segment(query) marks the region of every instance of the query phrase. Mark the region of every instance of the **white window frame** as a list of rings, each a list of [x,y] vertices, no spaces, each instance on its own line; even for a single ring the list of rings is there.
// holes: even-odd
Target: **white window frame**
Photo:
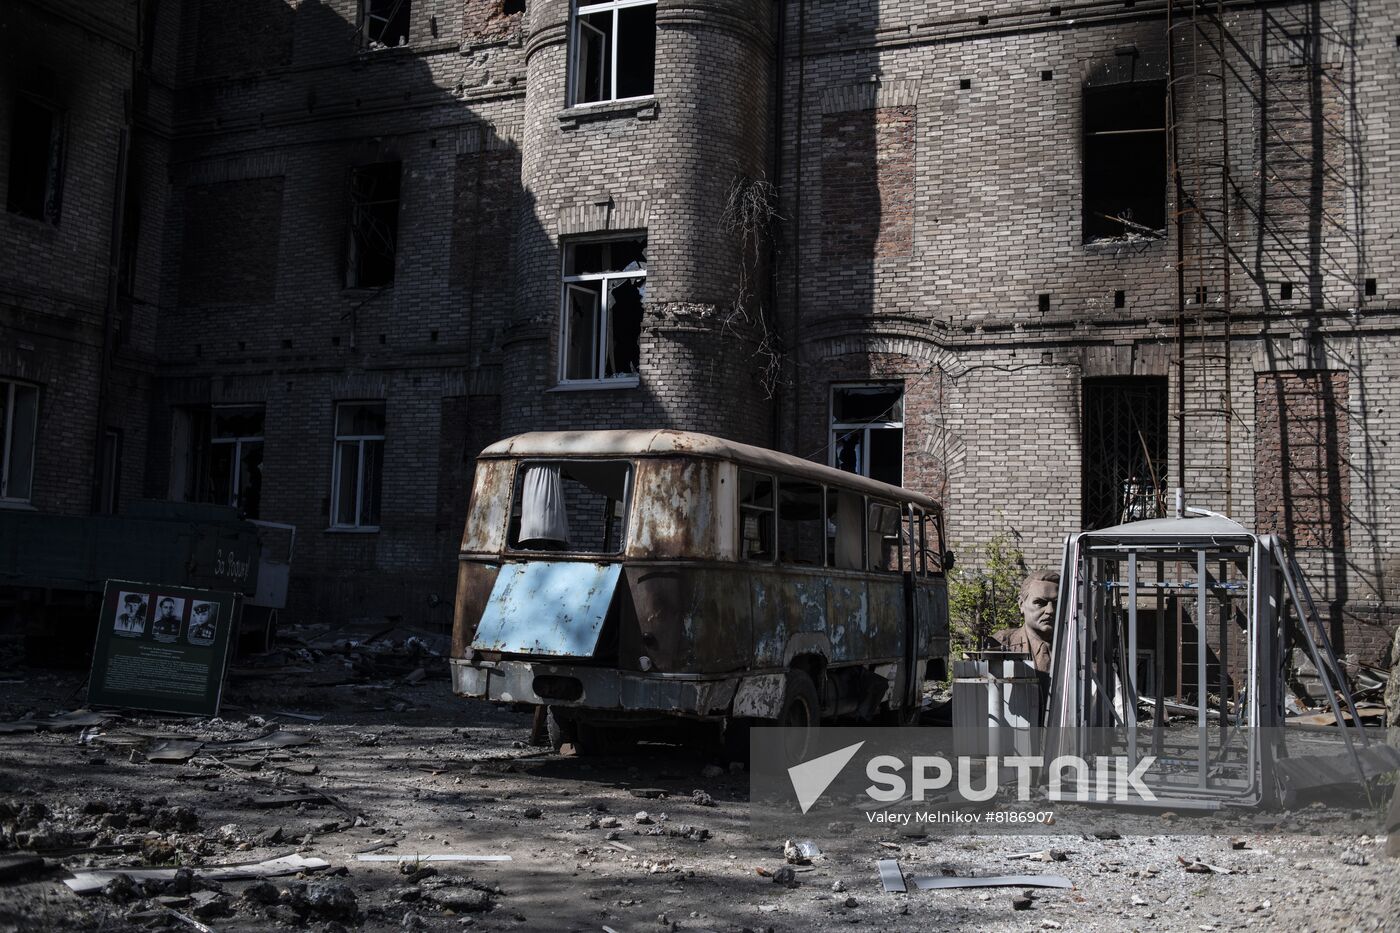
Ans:
[[[373,434],[340,434],[339,429],[339,413],[343,407],[377,405],[384,407],[387,421],[387,406],[383,400],[345,400],[336,403],[333,414],[333,464],[330,502],[329,527],[334,530],[379,531],[379,525],[362,524],[362,514],[364,486],[364,471],[366,443],[378,441],[383,446],[386,437],[385,433]],[[351,523],[338,523],[338,508],[342,467],[341,444],[356,442],[356,457],[355,521]],[[381,449],[381,474],[379,478],[382,497],[382,453]]]
[[[3,435],[0,439],[0,503],[15,504],[27,504],[32,501],[35,463],[37,459],[37,437],[39,398],[39,386],[18,380],[0,379],[0,406],[4,409]],[[17,389],[33,390],[35,412],[32,434],[30,438],[29,491],[26,496],[10,496],[9,491],[14,443],[14,412]]]
[[[657,0],[606,0],[602,2],[575,4],[570,39],[571,45],[568,87],[568,105],[572,107],[589,106],[625,100],[643,100],[654,97],[654,92],[627,98],[618,98],[617,93],[617,44],[619,12],[624,9],[657,5]],[[582,71],[580,66],[584,48],[580,35],[581,28],[597,29],[584,21],[584,17],[607,12],[612,14],[611,42],[604,36],[610,86],[604,88],[605,95],[596,101],[579,101],[579,82]]]
[[[647,270],[613,271],[602,273],[564,274],[568,267],[570,251],[579,246],[596,245],[601,243],[640,240],[645,244],[647,234],[643,231],[615,236],[581,239],[564,243],[561,252],[561,278],[560,347],[558,355],[558,387],[637,386],[640,382],[639,373],[621,373],[610,376],[600,375],[606,371],[609,348],[609,319],[611,312],[612,280],[646,279]],[[570,294],[583,282],[602,283],[595,310],[595,338],[593,352],[593,371],[599,375],[582,379],[567,377],[569,337]]]
[[[861,431],[861,449],[864,453],[858,475],[870,477],[871,430],[900,429],[902,442],[905,434],[904,406],[907,402],[906,387],[902,382],[864,382],[860,383],[841,383],[831,385],[829,399],[829,434],[828,455],[829,465],[835,468],[837,463],[838,438]],[[892,390],[897,388],[900,393],[900,418],[896,420],[864,422],[860,423],[835,421],[836,396],[839,390],[866,389]],[[904,466],[903,447],[902,443],[899,467],[899,486],[903,485]]]
[[[265,432],[266,407],[262,405],[220,405],[211,407],[210,430],[210,448],[220,445],[233,445],[233,455],[224,498],[225,503],[236,508],[241,508],[238,495],[240,470],[244,445],[253,443],[264,444],[265,435],[247,436],[234,435],[224,436],[215,436],[215,428],[220,412],[259,409],[263,415]]]

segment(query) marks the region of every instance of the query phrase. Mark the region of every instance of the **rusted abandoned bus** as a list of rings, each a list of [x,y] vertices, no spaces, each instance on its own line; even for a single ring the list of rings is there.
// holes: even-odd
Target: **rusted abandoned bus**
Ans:
[[[949,648],[941,507],[928,496],[780,453],[691,432],[653,431],[531,432],[496,443],[481,453],[461,548],[451,666],[454,690],[458,695],[549,707],[550,737],[556,748],[567,740],[582,754],[609,747],[625,728],[672,716],[722,723],[731,742],[753,722],[809,727],[831,717],[909,719],[918,709],[924,677],[943,677]]]

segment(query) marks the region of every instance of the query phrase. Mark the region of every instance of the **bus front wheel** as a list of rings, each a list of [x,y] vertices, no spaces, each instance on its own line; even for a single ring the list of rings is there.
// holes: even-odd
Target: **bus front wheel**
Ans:
[[[817,729],[820,718],[820,705],[817,689],[807,673],[794,669],[787,672],[784,703],[776,724],[788,731],[783,738],[789,760],[804,761],[815,746]]]

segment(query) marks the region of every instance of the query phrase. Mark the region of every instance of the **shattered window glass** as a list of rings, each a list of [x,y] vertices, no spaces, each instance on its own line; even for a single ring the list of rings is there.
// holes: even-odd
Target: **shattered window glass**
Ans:
[[[561,348],[561,381],[568,382],[634,378],[639,374],[641,327],[646,286],[645,238],[566,244],[564,262],[563,330]]]

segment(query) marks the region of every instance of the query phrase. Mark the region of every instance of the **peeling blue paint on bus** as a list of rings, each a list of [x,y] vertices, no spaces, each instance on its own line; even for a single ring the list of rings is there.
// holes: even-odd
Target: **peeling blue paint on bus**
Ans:
[[[622,570],[621,564],[568,561],[534,561],[504,564],[499,572],[471,647],[476,650],[569,657],[590,657],[594,652]]]

